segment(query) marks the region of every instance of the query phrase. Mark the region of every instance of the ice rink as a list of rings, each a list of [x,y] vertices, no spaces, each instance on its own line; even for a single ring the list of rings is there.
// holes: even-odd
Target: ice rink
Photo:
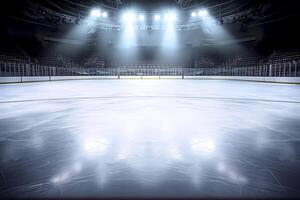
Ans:
[[[92,80],[90,81],[65,81],[0,85],[0,196],[19,197],[250,197],[300,197],[300,85],[277,84],[239,81],[201,80]]]

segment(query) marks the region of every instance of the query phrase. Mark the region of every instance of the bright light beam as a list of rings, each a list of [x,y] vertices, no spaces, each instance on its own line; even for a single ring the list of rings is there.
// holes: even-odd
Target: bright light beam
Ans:
[[[137,20],[136,14],[135,12],[130,10],[124,13],[123,12],[122,18],[123,30],[121,34],[121,39],[120,46],[123,48],[129,48],[135,46],[136,46],[136,18]]]
[[[135,21],[136,17],[135,13],[132,11],[128,11],[124,13],[122,17],[123,22],[128,23],[133,23]]]
[[[166,22],[171,23],[175,22],[177,18],[176,13],[173,11],[169,11],[171,12],[166,13],[164,18]]]
[[[177,16],[175,11],[168,11],[164,16],[164,29],[162,45],[166,52],[163,53],[172,53],[168,50],[175,49],[178,47],[177,34],[176,26]]]

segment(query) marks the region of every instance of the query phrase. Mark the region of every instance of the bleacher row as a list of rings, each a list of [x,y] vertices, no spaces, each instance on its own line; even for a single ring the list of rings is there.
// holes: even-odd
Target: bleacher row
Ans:
[[[77,63],[71,59],[58,55],[54,57],[42,58],[38,59],[19,56],[4,55],[0,55],[0,76],[64,76],[87,75],[158,75],[162,74],[167,75],[186,75],[186,74],[194,76],[209,75],[215,75],[226,76],[226,75],[243,76],[300,76],[299,72],[300,64],[300,50],[294,50],[292,51],[277,51],[267,57],[243,57],[232,58],[223,63],[215,63],[208,58],[203,58],[192,67],[180,64],[176,65],[172,64],[161,64],[157,63],[153,64],[116,64],[105,68],[104,61],[95,56],[84,60],[80,63]]]
[[[77,63],[71,59],[60,55],[57,55],[49,57],[34,58],[30,58],[25,56],[5,55],[0,55],[0,63],[7,63],[16,64],[16,65],[20,64],[27,65],[25,64],[34,65],[48,66],[57,67],[72,67],[70,68],[79,67],[92,67],[99,68],[104,67],[104,61],[96,57],[93,57],[86,59],[81,63]]]
[[[267,64],[268,65],[273,64],[277,65],[280,64],[289,63],[293,64],[294,63],[298,63],[300,60],[300,50],[299,50],[295,49],[297,50],[287,51],[274,51],[274,53],[269,56],[265,57],[239,57],[229,60],[224,64],[227,66],[239,66],[237,67],[250,66],[263,65]]]

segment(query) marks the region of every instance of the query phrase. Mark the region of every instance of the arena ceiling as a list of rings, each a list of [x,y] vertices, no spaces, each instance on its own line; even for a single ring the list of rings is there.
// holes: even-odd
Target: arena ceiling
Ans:
[[[106,10],[109,12],[111,18],[113,19],[123,10],[127,8],[138,8],[146,12],[151,12],[161,8],[175,8],[185,13],[185,16],[189,16],[192,11],[201,8],[208,9],[211,15],[221,23],[237,23],[250,25],[257,24],[264,24],[278,21],[293,17],[299,16],[297,1],[287,0],[288,1],[266,0],[248,0],[244,1],[238,0],[83,0],[58,0],[12,0],[3,4],[1,13],[2,17],[9,17],[21,20],[25,20],[29,21],[38,22],[45,24],[50,23],[39,20],[41,13],[39,13],[40,10],[45,9],[53,14],[76,18],[80,19],[88,16],[91,10],[96,7]]]
[[[117,27],[117,16],[123,10],[129,8],[138,8],[146,12],[151,12],[161,8],[175,8],[186,14],[186,18],[190,15],[192,11],[201,8],[208,9],[210,13],[220,24],[224,24],[224,29],[230,30],[234,26],[238,27],[233,30],[248,32],[248,28],[256,38],[261,37],[265,40],[269,40],[270,42],[282,40],[282,43],[288,42],[293,43],[298,40],[299,31],[297,29],[297,25],[299,21],[299,7],[296,1],[288,0],[284,1],[270,0],[178,0],[83,0],[21,0],[9,0],[1,8],[1,35],[4,39],[8,34],[12,39],[22,34],[27,36],[31,34],[38,38],[42,28],[44,32],[51,31],[51,33],[61,31],[65,27],[76,26],[80,20],[86,18],[90,13],[93,8],[97,7],[106,10],[109,14],[109,21],[102,26],[106,28],[108,23],[112,27]],[[48,11],[48,16],[43,15],[44,10]],[[183,20],[181,28],[187,24]],[[232,33],[235,36],[240,33]],[[34,31],[38,29],[38,33]]]
[[[37,0],[31,0],[32,3],[37,4],[41,4],[46,7],[62,13],[76,16],[81,15],[87,15],[90,10],[94,7],[99,7],[110,10],[115,11],[128,7],[138,7],[147,11],[157,9],[161,7],[175,7],[184,10],[189,10],[196,9],[202,7],[209,9],[211,13],[212,12],[216,13],[222,17],[226,17],[232,15],[248,11],[250,9],[257,8],[261,8],[265,3],[260,1],[254,0],[243,1],[237,0],[150,0],[152,1],[146,0],[87,0],[83,1],[79,0],[59,0],[61,1],[47,0],[43,1]]]

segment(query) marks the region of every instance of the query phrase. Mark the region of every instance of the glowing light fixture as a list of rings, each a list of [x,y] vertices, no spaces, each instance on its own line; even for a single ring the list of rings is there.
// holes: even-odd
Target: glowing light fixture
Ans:
[[[161,18],[159,14],[155,14],[154,19],[156,21],[160,21],[160,17]]]
[[[124,13],[122,17],[122,20],[126,22],[131,22],[135,21],[136,17],[136,14],[132,11],[128,11]]]
[[[108,17],[108,13],[107,12],[103,12],[102,15],[102,17],[107,18]]]
[[[138,20],[142,22],[145,21],[145,16],[142,14],[140,14],[138,19],[140,19]]]
[[[92,17],[100,17],[101,15],[101,11],[98,9],[93,9],[90,14]]]
[[[196,12],[192,12],[191,15],[192,17],[196,17],[197,15],[197,13]]]
[[[175,12],[174,11],[170,11],[166,13],[164,19],[166,19],[164,20],[168,22],[172,22],[176,21],[176,19],[177,17]]]
[[[200,11],[199,9],[198,16],[201,17],[206,17],[208,15],[208,11],[205,9],[201,9]]]

